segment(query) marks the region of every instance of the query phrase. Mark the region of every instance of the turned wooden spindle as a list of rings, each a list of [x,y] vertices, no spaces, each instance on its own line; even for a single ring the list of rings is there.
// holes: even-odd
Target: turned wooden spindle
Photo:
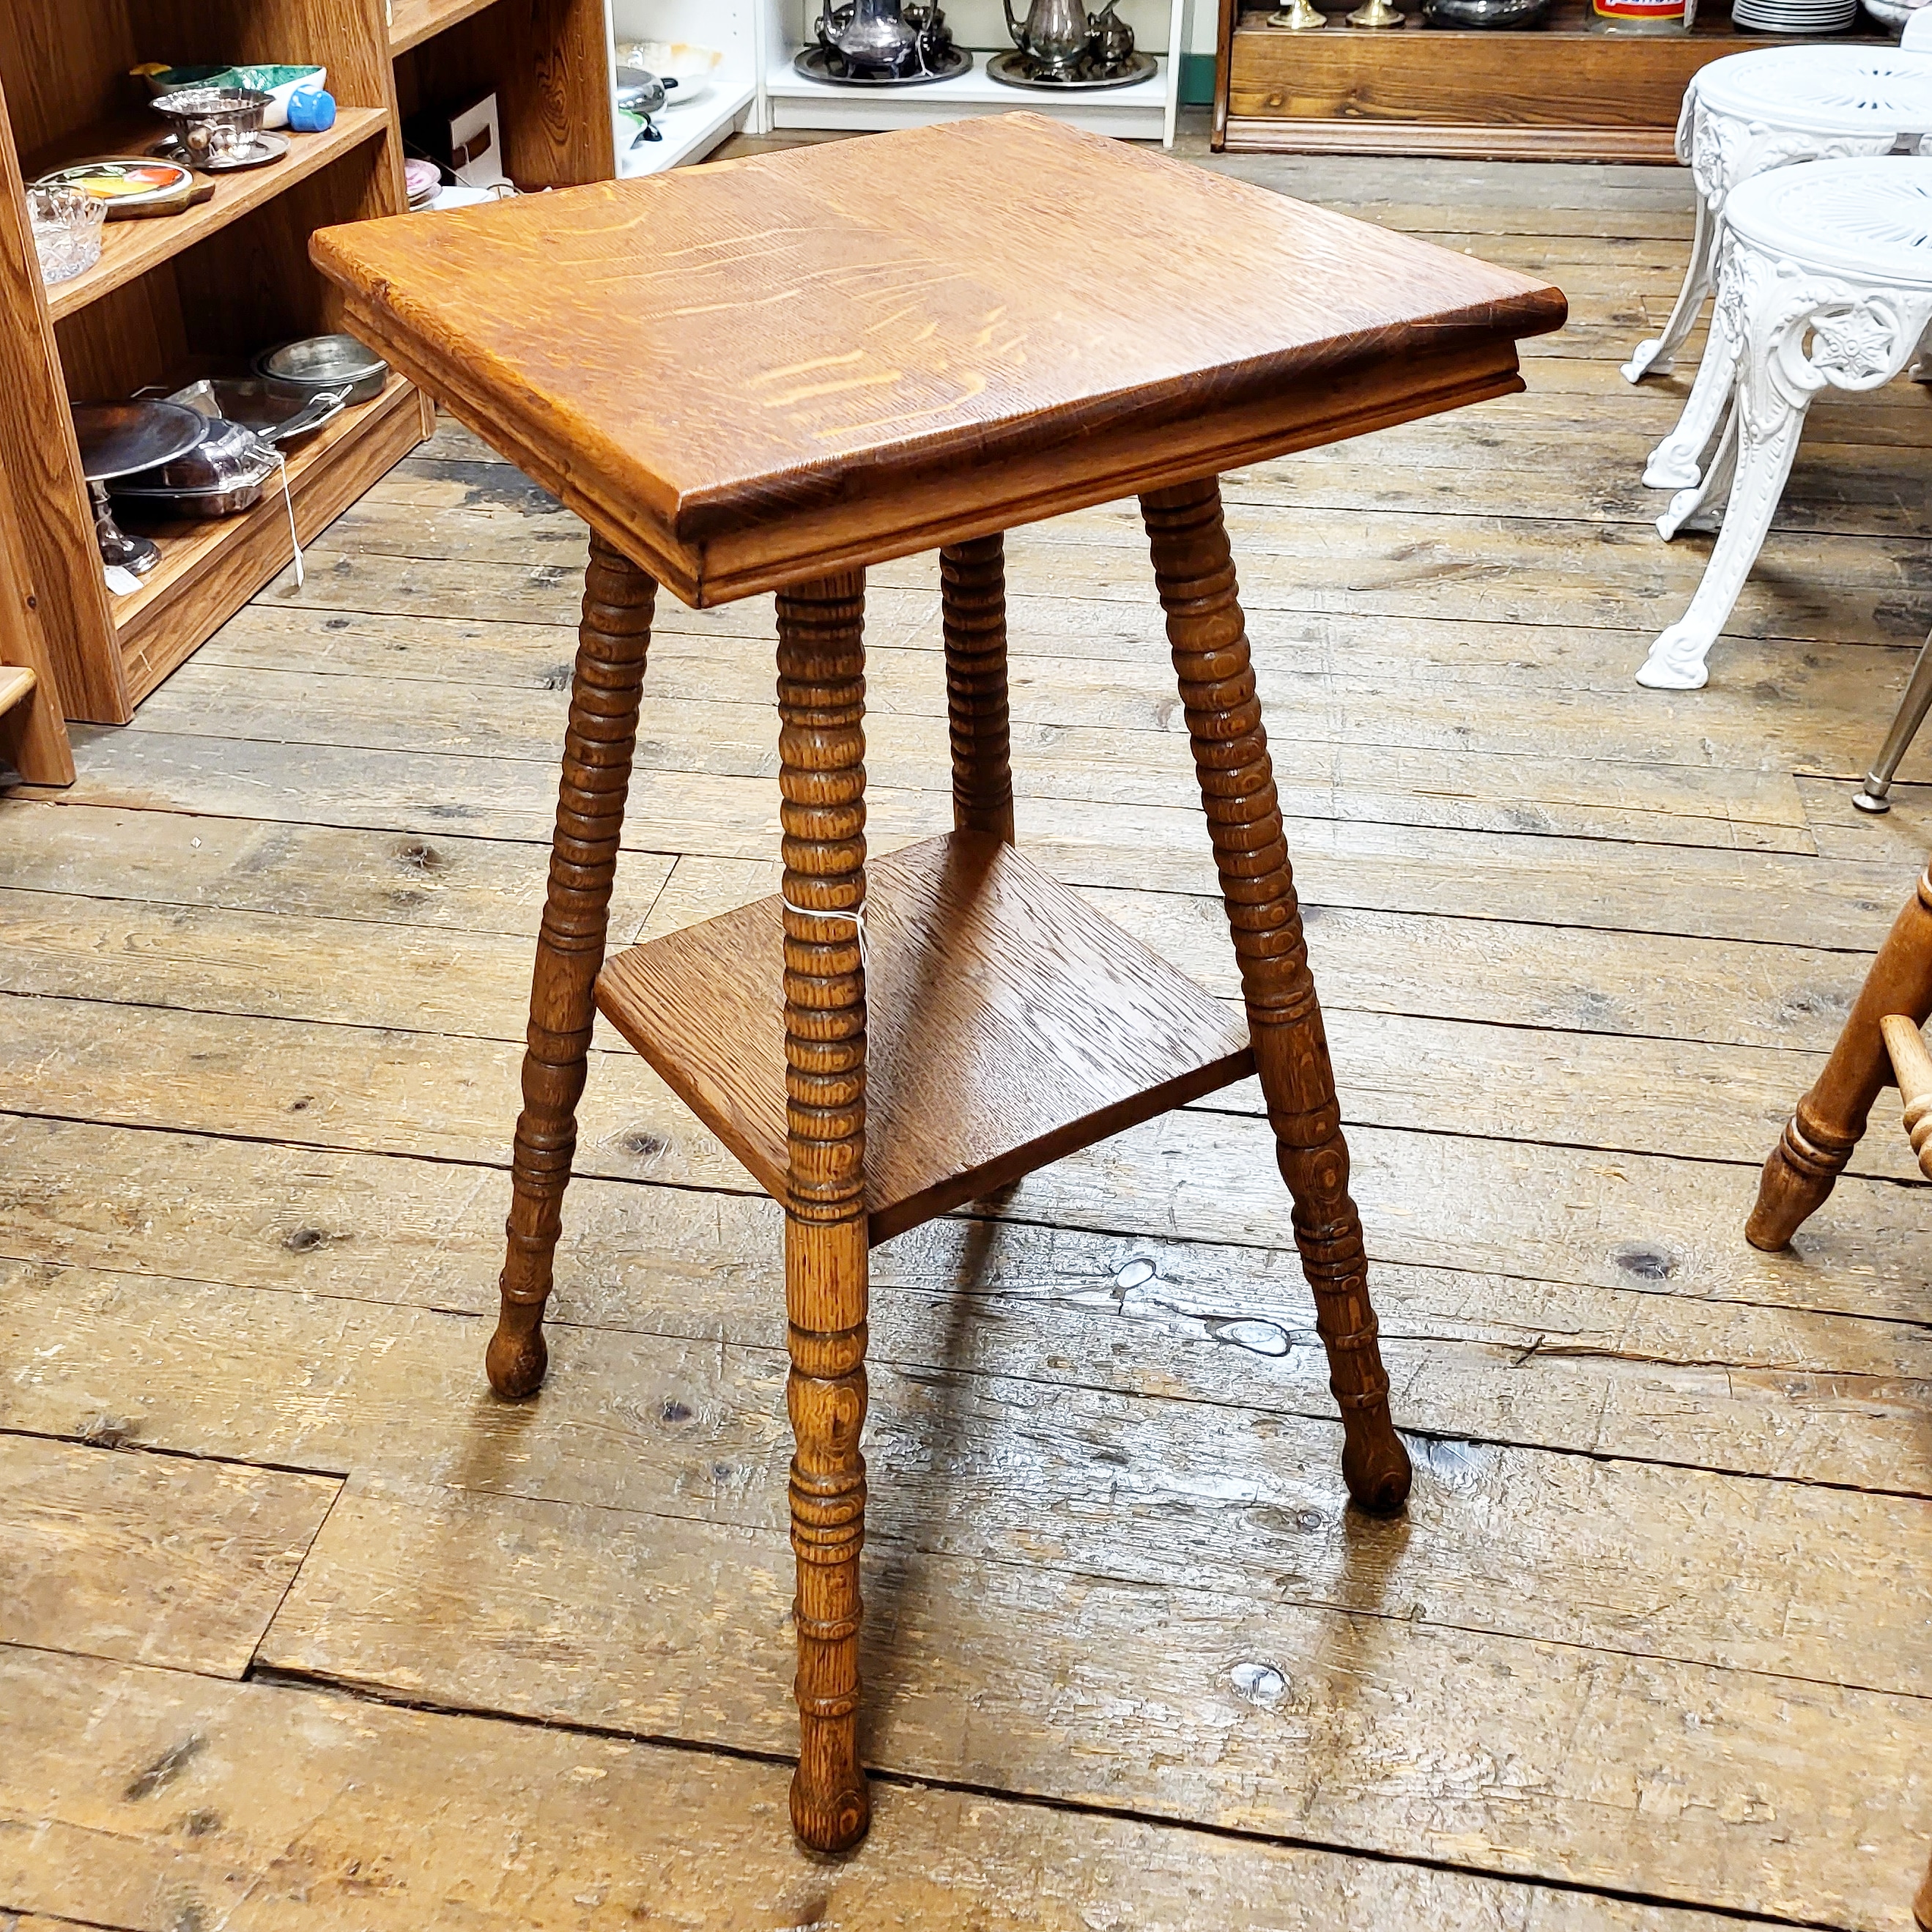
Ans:
[[[592,536],[545,905],[537,948],[522,1083],[524,1103],[515,1129],[506,1260],[500,1279],[500,1318],[485,1358],[490,1384],[504,1397],[526,1396],[542,1384],[548,1361],[542,1325],[576,1142],[575,1108],[583,1092],[595,1012],[593,988],[606,950],[608,911],[635,743],[638,718],[657,588],[655,580],[599,537]]]
[[[942,548],[940,570],[956,830],[983,831],[1011,844],[1015,836],[1011,770],[1004,537],[997,534]]]
[[[1348,1162],[1324,1025],[1310,971],[1216,481],[1211,479],[1144,494],[1141,503],[1240,971],[1258,1072],[1283,1175],[1294,1199],[1293,1224],[1345,1428],[1343,1472],[1351,1496],[1364,1510],[1388,1514],[1403,1505],[1412,1481],[1409,1458],[1392,1424],[1358,1214],[1348,1191]]]
[[[1932,1180],[1932,1052],[1929,1052],[1919,1025],[1904,1016],[1886,1015],[1880,1021],[1881,1032],[1903,1104],[1903,1123],[1922,1173]]]
[[[787,1403],[796,1442],[789,1492],[798,1588],[795,1605],[801,1751],[790,1798],[794,1826],[802,1842],[820,1851],[841,1851],[860,1840],[869,1826],[869,1798],[856,1745],[866,1472],[860,1442],[866,1414],[868,1235],[865,1198],[866,1004],[860,920],[865,898],[863,572],[848,571],[780,593],[778,609],[788,1156],[785,1263],[790,1366]]]
[[[1798,1105],[1763,1168],[1757,1199],[1746,1226],[1747,1240],[1762,1250],[1780,1250],[1828,1196],[1864,1131],[1872,1105],[1893,1076],[1880,1023],[1887,1015],[1904,1015],[1918,1026],[1932,1015],[1932,870],[1928,870],[1901,910],[1871,967],[1826,1066]]]

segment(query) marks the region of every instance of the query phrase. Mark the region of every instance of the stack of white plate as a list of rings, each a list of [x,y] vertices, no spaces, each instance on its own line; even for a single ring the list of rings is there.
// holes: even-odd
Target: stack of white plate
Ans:
[[[1858,0],[1732,0],[1732,19],[1738,27],[1758,32],[1796,35],[1822,35],[1839,32],[1851,25],[1858,12]]]

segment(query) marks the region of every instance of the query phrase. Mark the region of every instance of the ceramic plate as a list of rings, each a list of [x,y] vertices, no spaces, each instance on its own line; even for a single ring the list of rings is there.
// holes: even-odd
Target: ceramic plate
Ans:
[[[35,184],[72,186],[109,203],[110,214],[118,208],[134,209],[184,195],[193,185],[192,171],[176,161],[157,158],[104,158],[70,165],[39,177]]]

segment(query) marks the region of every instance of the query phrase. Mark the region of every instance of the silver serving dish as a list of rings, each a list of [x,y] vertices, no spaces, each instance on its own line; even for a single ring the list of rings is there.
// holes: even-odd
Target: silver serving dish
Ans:
[[[169,400],[184,404],[208,418],[222,418],[250,430],[264,442],[278,446],[290,442],[326,425],[347,406],[347,388],[316,391],[298,385],[257,378],[223,378],[205,379],[172,392]]]
[[[270,382],[298,387],[310,394],[340,388],[346,391],[346,403],[357,405],[380,395],[389,374],[388,364],[364,344],[346,333],[301,338],[260,352],[252,359],[255,374]]]
[[[135,475],[179,458],[205,440],[210,425],[193,409],[171,401],[139,400],[74,404],[70,411],[86,478],[88,484],[97,542],[104,565],[126,569],[138,577],[152,572],[160,562],[160,551],[146,537],[128,536],[115,523],[109,489],[114,480]]]
[[[812,29],[817,44],[794,57],[794,69],[806,77],[847,86],[904,86],[950,79],[970,70],[971,55],[954,43],[938,0],[820,0],[820,11]]]
[[[217,418],[208,422],[202,440],[190,451],[164,464],[112,483],[113,496],[150,514],[210,518],[238,514],[254,507],[280,470],[281,460],[274,448],[241,424]]]
[[[182,88],[158,97],[152,105],[170,122],[185,159],[193,166],[224,160],[253,150],[261,133],[266,111],[273,104],[273,96],[263,91],[241,88],[200,86]]]

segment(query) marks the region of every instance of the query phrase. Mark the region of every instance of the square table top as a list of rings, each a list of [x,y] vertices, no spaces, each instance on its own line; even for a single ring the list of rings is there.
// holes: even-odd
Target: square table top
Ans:
[[[347,326],[690,604],[711,604],[1205,475],[1520,388],[1514,340],[1562,325],[1564,297],[1534,279],[1025,112],[864,137],[443,213],[413,214],[319,231],[313,256],[346,295]]]

